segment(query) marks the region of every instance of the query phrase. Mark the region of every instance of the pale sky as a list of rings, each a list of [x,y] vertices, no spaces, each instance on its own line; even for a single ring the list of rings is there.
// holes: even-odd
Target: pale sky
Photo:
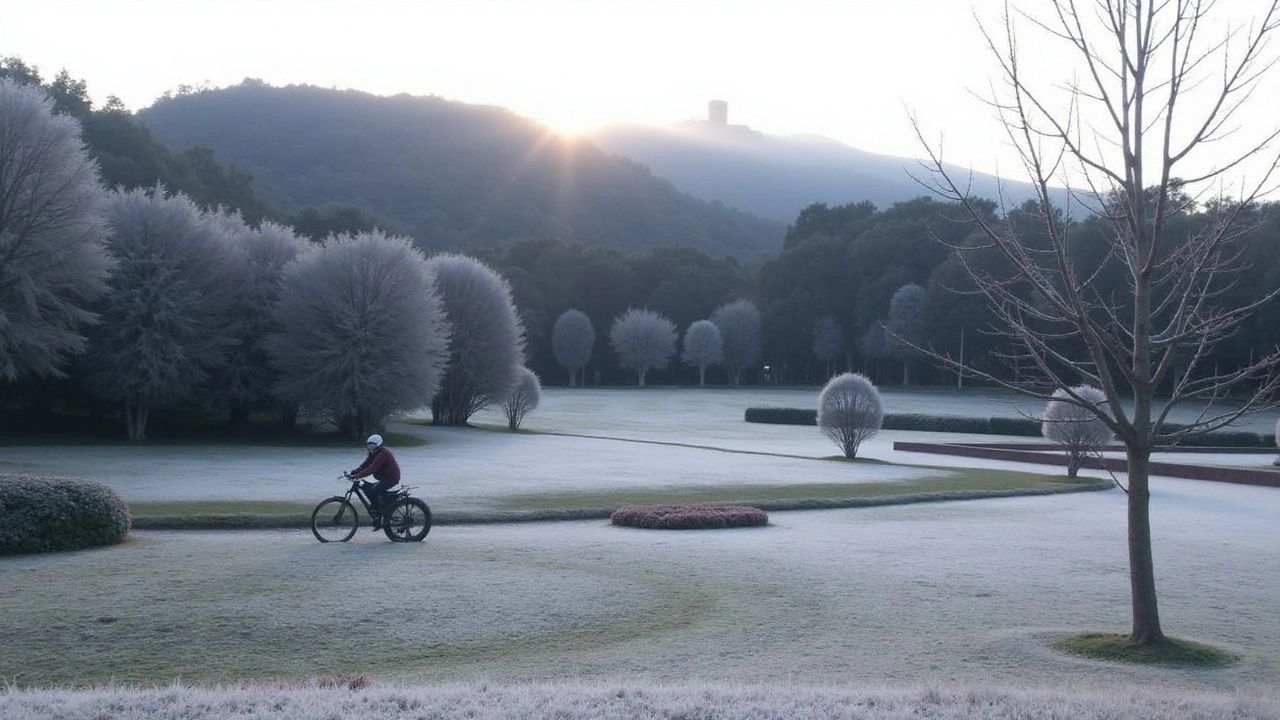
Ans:
[[[913,157],[923,154],[908,117],[914,111],[931,142],[942,139],[948,162],[1006,176],[1023,176],[991,111],[972,94],[986,94],[996,66],[983,44],[974,15],[999,30],[1002,0],[0,0],[0,55],[17,55],[49,79],[63,68],[86,81],[97,103],[114,94],[136,111],[181,84],[223,87],[253,76],[274,85],[301,83],[383,94],[434,95],[463,102],[498,105],[570,133],[620,121],[660,125],[705,117],[709,99],[728,101],[730,122],[777,135],[808,133],[828,136],[867,151]],[[1270,104],[1280,91],[1260,95],[1258,112],[1242,124],[1255,131],[1280,124]],[[1245,21],[1268,3],[1259,0],[1223,0],[1236,21]],[[1035,44],[1030,49],[1058,79],[1068,79],[1071,71]],[[1044,8],[1047,0],[1023,0],[1022,6]],[[1269,87],[1280,89],[1278,69]]]

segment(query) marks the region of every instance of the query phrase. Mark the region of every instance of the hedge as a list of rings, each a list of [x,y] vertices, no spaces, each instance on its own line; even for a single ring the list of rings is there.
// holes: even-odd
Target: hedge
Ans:
[[[14,474],[0,474],[0,555],[36,553],[72,550],[118,543],[124,540],[130,528],[130,517],[127,505],[110,487],[95,481],[63,477]]]
[[[1029,418],[992,417],[988,418],[885,413],[882,430],[921,431],[1035,437],[1042,437],[1040,420]],[[1179,446],[1251,448],[1267,448],[1276,446],[1273,435],[1242,431],[1222,431],[1188,438],[1178,442]],[[755,407],[746,409],[744,418],[746,422],[816,426],[816,410],[799,408]],[[1171,431],[1180,429],[1183,425],[1165,424],[1165,429]]]

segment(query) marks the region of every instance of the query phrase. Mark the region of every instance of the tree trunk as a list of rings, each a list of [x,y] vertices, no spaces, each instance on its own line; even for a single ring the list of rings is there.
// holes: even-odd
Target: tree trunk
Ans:
[[[1141,645],[1150,645],[1164,642],[1165,638],[1160,625],[1155,581],[1150,528],[1149,449],[1130,447],[1128,451],[1128,536],[1133,624],[1129,642]]]
[[[130,402],[125,402],[125,419],[127,436],[130,441],[142,441],[146,439],[145,432],[149,414],[148,410],[144,405]]]
[[[1083,455],[1076,451],[1068,451],[1067,456],[1067,478],[1076,478],[1083,461]]]
[[[638,387],[645,387],[645,380],[646,370],[638,370]]]
[[[705,372],[707,366],[703,365],[699,367],[700,374],[699,375],[699,386],[704,388],[705,384]]]

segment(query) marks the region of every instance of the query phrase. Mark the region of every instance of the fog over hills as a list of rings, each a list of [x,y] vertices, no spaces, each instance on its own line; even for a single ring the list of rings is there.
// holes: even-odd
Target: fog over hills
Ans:
[[[639,253],[660,246],[691,246],[717,257],[755,258],[780,249],[786,224],[691,196],[631,160],[604,153],[585,140],[562,138],[539,124],[498,107],[474,105],[434,97],[384,96],[307,86],[274,87],[248,79],[241,85],[165,98],[138,114],[160,139],[179,150],[207,145],[221,158],[253,175],[255,190],[286,213],[310,206],[353,206],[371,215],[390,232],[410,235],[428,250],[492,247],[527,238],[552,238]]]
[[[608,126],[588,135],[590,140],[604,151],[642,163],[655,175],[671,181],[677,188],[701,199],[714,201],[767,218],[792,222],[803,208],[818,201],[832,205],[869,201],[881,209],[931,192],[914,178],[928,181],[931,174],[914,159],[882,155],[851,147],[835,140],[817,135],[774,136],[727,122],[727,106],[712,101],[708,119],[664,127],[623,124]],[[1034,196],[1032,186],[1024,182],[1010,182],[949,165],[956,178],[970,182],[974,196],[997,200],[1002,183],[1006,199],[1017,205]]]

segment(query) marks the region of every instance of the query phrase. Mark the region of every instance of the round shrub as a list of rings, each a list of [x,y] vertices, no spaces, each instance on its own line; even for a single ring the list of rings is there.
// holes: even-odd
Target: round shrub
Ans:
[[[831,379],[818,396],[817,425],[842,451],[845,457],[851,459],[855,457],[862,441],[877,434],[883,425],[884,413],[879,391],[865,375],[853,373],[844,373]]]
[[[22,554],[70,550],[119,543],[127,536],[130,526],[130,518],[127,506],[114,490],[98,482],[74,478],[12,474],[0,474],[0,555]]]
[[[754,507],[723,505],[640,505],[620,508],[611,515],[612,524],[621,526],[656,529],[712,529],[757,526],[768,524],[768,516],[764,511]]]

